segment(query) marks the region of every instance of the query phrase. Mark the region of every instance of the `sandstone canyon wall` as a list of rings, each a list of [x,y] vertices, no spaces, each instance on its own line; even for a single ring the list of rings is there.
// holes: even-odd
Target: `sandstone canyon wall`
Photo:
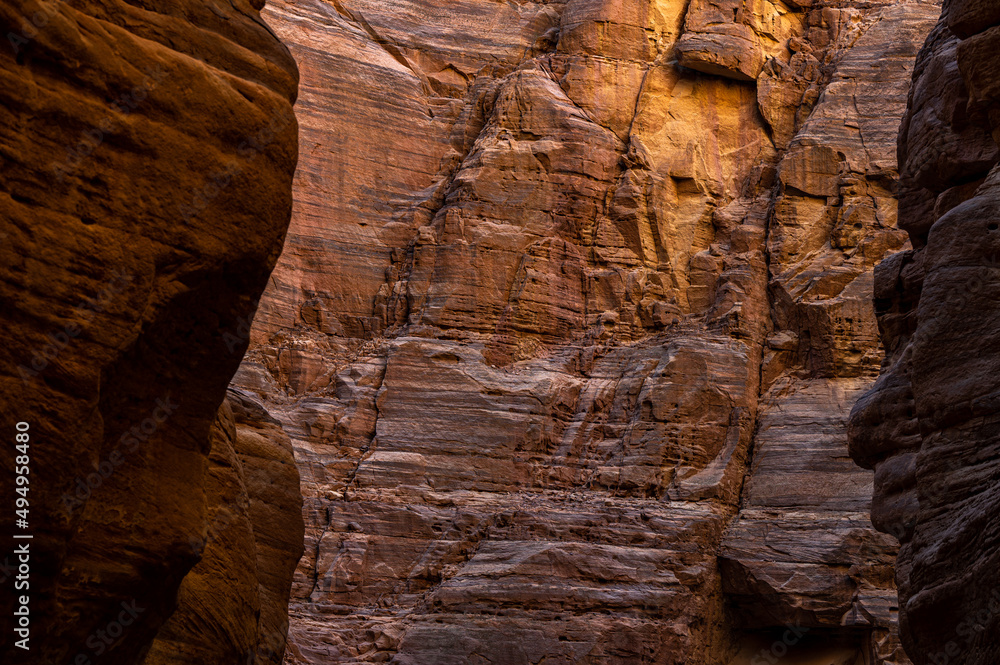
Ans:
[[[871,298],[874,265],[906,246],[907,234],[897,227],[897,134],[917,53],[941,13],[938,2],[914,0],[559,0],[550,2],[304,0],[269,4],[264,14],[300,64],[300,158],[289,237],[254,321],[251,347],[234,383],[259,399],[289,434],[303,483],[306,550],[294,578],[287,663],[665,663],[690,665],[762,662],[908,664],[896,636],[895,541],[868,523],[873,474],[852,465],[844,424],[852,403],[874,382],[882,356]]]
[[[260,662],[280,663],[291,574],[302,551],[301,496],[288,438],[252,397],[225,393],[248,342],[247,325],[281,248],[291,209],[291,183],[297,156],[296,123],[291,111],[299,80],[295,62],[260,17],[258,0],[232,2],[75,0],[0,3],[0,275],[0,311],[4,325],[0,357],[0,402],[3,406],[3,553],[0,662],[38,665],[233,662],[264,649]],[[22,555],[11,554],[13,532],[31,534],[29,606],[32,618],[28,652],[15,647],[13,625],[14,574]],[[15,427],[17,421],[29,424],[30,482],[26,526],[14,524],[14,503]]]
[[[997,278],[1000,267],[1000,171],[996,169],[1000,131],[1000,5],[984,0],[950,0],[917,61],[908,111],[899,138],[901,181],[899,226],[908,232],[914,248],[883,263],[876,272],[874,296],[886,352],[884,373],[851,413],[851,455],[876,473],[872,518],[877,527],[898,537],[902,543],[897,562],[901,634],[913,661],[919,665],[991,665],[1000,661],[1000,537],[997,527],[1000,510],[1000,431],[998,427],[996,353],[998,309]]]

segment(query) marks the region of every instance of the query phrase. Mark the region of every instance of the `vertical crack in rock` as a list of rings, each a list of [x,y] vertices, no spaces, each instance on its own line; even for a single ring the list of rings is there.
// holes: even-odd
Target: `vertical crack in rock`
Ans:
[[[313,568],[313,585],[308,595],[311,599],[319,588],[320,582],[320,575],[319,566],[315,563],[320,560],[321,548],[323,545],[323,540],[330,527],[332,519],[330,513],[330,508],[327,506],[325,510],[326,518],[321,530],[315,540],[315,544]],[[346,489],[345,492],[345,500],[348,500],[346,496]]]
[[[385,358],[382,372],[374,378],[378,383],[373,387],[371,435],[364,447],[360,451],[360,455],[354,468],[349,474],[344,485],[343,500],[349,501],[351,487],[354,483],[359,470],[367,458],[374,454],[377,442],[378,432],[378,423],[380,411],[379,406],[379,397],[384,389],[385,378],[391,358],[391,354]]]

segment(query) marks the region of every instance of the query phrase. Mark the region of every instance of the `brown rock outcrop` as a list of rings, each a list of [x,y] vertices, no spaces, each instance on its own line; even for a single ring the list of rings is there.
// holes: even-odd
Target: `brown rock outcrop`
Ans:
[[[941,12],[935,2],[829,0],[798,4],[655,1],[529,3],[310,1],[269,4],[267,16],[300,63],[302,147],[289,240],[254,322],[252,347],[234,382],[258,394],[291,437],[303,484],[307,547],[294,581],[288,660],[293,663],[749,663],[786,654],[788,662],[908,664],[895,633],[894,540],[870,527],[868,512],[872,475],[850,463],[845,432],[848,409],[879,371],[878,331],[871,302],[873,266],[907,241],[896,225],[896,137],[916,53]]]
[[[3,534],[30,533],[29,650],[16,647],[11,618],[19,595],[9,566],[18,562],[5,540],[0,661],[39,664],[140,663],[155,639],[173,640],[160,630],[167,618],[200,612],[188,592],[206,580],[185,577],[200,558],[190,541],[209,529],[223,499],[240,505],[242,533],[227,534],[226,544],[241,548],[222,552],[221,540],[205,566],[234,576],[250,598],[215,597],[210,602],[240,616],[230,624],[213,626],[216,635],[247,646],[280,622],[284,599],[279,598],[298,549],[285,538],[296,535],[297,478],[279,444],[256,445],[224,409],[213,435],[213,424],[248,340],[239,331],[253,315],[287,229],[297,142],[292,108],[298,79],[294,61],[260,18],[258,1],[219,4],[179,1],[140,3],[97,0],[90,2],[4,2],[0,12],[0,241],[0,306],[4,328],[1,362]],[[30,457],[25,517],[14,515],[14,470]],[[16,422],[28,423],[29,449],[14,449]],[[174,613],[178,588],[182,587],[181,609]]]
[[[898,140],[901,171],[900,226],[908,231],[915,249],[895,255],[877,268],[874,294],[886,356],[881,378],[858,403],[851,417],[851,452],[856,461],[876,471],[872,518],[878,528],[899,538],[901,545],[897,562],[901,635],[915,664],[986,665],[1000,660],[1000,576],[1000,539],[996,527],[1000,504],[996,481],[998,446],[996,396],[999,386],[993,347],[998,317],[996,286],[1000,220],[1000,192],[997,168],[1000,109],[1000,53],[997,49],[1000,15],[994,2],[950,0],[918,59],[907,115]]]
[[[801,37],[807,16],[800,9],[809,2],[746,2],[742,0],[691,0],[687,10],[683,34],[676,44],[679,65],[693,69],[745,81],[756,81],[768,59],[774,58],[787,65],[791,57],[791,49],[806,42],[800,39],[795,43],[788,43],[793,39]]]
[[[231,389],[213,428],[206,492],[209,509],[205,532],[191,535],[190,548],[202,558],[183,579],[178,594],[178,608],[159,631],[143,665],[182,665],[195,662],[281,664],[288,626],[287,607],[293,571],[303,552],[302,501],[291,445],[280,426],[253,397]]]

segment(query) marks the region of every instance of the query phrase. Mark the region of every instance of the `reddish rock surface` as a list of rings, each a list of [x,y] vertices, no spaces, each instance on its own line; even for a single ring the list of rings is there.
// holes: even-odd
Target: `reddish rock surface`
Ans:
[[[895,255],[876,270],[875,299],[886,355],[882,376],[855,408],[851,418],[851,453],[858,462],[876,471],[872,517],[877,527],[902,541],[897,563],[902,638],[915,664],[986,665],[1000,661],[1000,536],[996,528],[1000,507],[997,480],[1000,446],[996,402],[998,383],[994,354],[997,317],[997,281],[1000,253],[1000,175],[997,171],[1000,107],[1000,11],[992,1],[951,0],[917,61],[907,115],[898,138],[901,169],[900,226],[908,231],[915,249]]]
[[[135,665],[157,641],[149,662],[218,662],[201,649],[209,636],[225,641],[229,653],[252,647],[280,626],[291,569],[301,550],[298,483],[286,442],[254,419],[219,409],[246,345],[245,329],[278,255],[290,215],[292,176],[297,156],[296,124],[291,112],[299,78],[293,59],[260,18],[261,2],[5,2],[0,7],[0,302],[4,328],[0,360],[2,419],[3,552],[1,661],[55,664],[95,662]],[[32,620],[28,652],[14,646],[12,547],[16,421],[30,424],[29,524],[30,542],[30,609]],[[204,537],[229,501],[238,507],[234,528],[207,548],[203,562],[191,541]],[[192,647],[186,658],[170,651]]]
[[[881,354],[872,303],[872,267],[908,241],[896,224],[896,138],[917,53],[941,12],[936,2],[824,0],[794,3],[656,0],[543,2],[308,0],[270,3],[265,14],[301,66],[301,158],[289,238],[254,321],[251,350],[234,383],[257,394],[290,436],[303,482],[306,550],[294,580],[288,663],[612,663],[741,664],[784,655],[783,663],[908,664],[897,639],[892,564],[896,543],[868,523],[872,474],[851,464],[844,427],[852,404],[875,380]]]
[[[253,397],[231,390],[212,429],[212,445],[205,488],[208,507],[206,529],[191,536],[190,547],[202,558],[185,577],[178,592],[177,609],[158,633],[143,665],[182,665],[195,662],[228,663],[281,664],[288,624],[287,607],[293,571],[303,552],[302,499],[290,442],[279,425]]]

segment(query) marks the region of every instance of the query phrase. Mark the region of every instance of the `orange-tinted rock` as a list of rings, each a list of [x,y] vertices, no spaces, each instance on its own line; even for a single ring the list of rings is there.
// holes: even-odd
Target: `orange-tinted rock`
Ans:
[[[272,4],[267,15],[301,64],[303,151],[288,242],[254,323],[253,345],[235,383],[259,394],[292,439],[305,496],[306,550],[293,584],[290,662],[501,663],[749,663],[778,644],[797,660],[907,664],[897,640],[891,563],[896,545],[867,521],[872,476],[848,459],[845,424],[851,405],[875,378],[879,363],[878,330],[871,303],[873,266],[906,243],[896,224],[896,134],[916,53],[941,12],[935,3],[887,2],[744,3],[706,2],[567,2],[503,4],[481,1],[384,3],[351,1]],[[782,642],[790,624],[805,631]]]
[[[237,331],[252,315],[281,247],[291,208],[291,182],[296,160],[296,124],[291,112],[298,81],[295,63],[259,16],[260,3],[243,1],[221,5],[179,1],[137,3],[98,0],[87,2],[6,2],[0,9],[0,237],[0,307],[4,322],[0,383],[5,443],[1,449],[4,506],[13,507],[14,422],[30,425],[31,632],[28,652],[15,647],[13,630],[5,629],[0,640],[0,660],[6,663],[139,663],[174,609],[179,586],[200,557],[189,543],[211,523],[215,496],[233,496],[252,507],[267,496],[245,476],[243,487],[233,477],[216,487],[217,466],[234,455],[212,447],[212,425],[247,342]],[[254,642],[245,619],[258,608],[273,624],[276,598],[245,600],[229,595],[212,599],[242,618],[218,629],[232,641]],[[248,550],[229,552],[216,563],[231,574],[256,557]],[[1,609],[9,619],[15,599],[12,576],[4,575]],[[5,508],[0,521],[4,535],[14,531],[14,511]],[[258,554],[289,564],[295,550]],[[274,479],[293,494],[292,475]],[[251,574],[225,593],[254,584]],[[261,580],[273,595],[280,595],[280,585]],[[253,546],[247,531],[233,542]],[[295,510],[285,516],[294,534]]]
[[[692,0],[688,6],[683,34],[676,45],[679,64],[685,67],[738,80],[755,81],[760,74],[766,61],[773,56],[786,64],[791,54],[788,49],[789,39],[801,36],[805,17],[802,12],[791,10],[783,3],[773,3],[768,0],[748,3],[741,0]]]

